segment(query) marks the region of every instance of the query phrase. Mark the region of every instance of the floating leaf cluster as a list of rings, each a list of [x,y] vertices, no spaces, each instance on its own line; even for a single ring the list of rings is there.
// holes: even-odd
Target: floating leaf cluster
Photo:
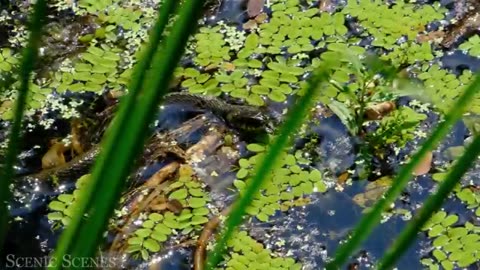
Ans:
[[[418,75],[419,79],[423,80],[425,89],[425,96],[429,99],[425,102],[431,102],[440,112],[445,113],[449,110],[463,91],[470,83],[472,79],[472,72],[468,70],[463,71],[461,75],[457,77],[455,74],[451,73],[437,65],[433,65],[430,67],[424,68],[423,72]],[[480,114],[480,95],[477,95],[466,110],[469,112]]]
[[[325,184],[322,180],[322,173],[316,169],[305,169],[298,165],[297,158],[291,154],[284,153],[280,161],[280,168],[274,171],[270,177],[269,181],[266,181],[266,185],[262,187],[261,191],[255,198],[247,209],[247,213],[255,217],[261,221],[268,221],[270,216],[274,215],[277,210],[288,210],[290,207],[305,204],[304,197],[314,192],[325,192],[326,188]],[[237,179],[234,181],[234,185],[239,191],[241,195],[245,188],[252,173],[252,169],[256,163],[264,157],[265,146],[258,144],[250,144],[246,146],[248,150],[257,154],[247,159],[240,159],[239,163],[240,167],[236,175]]]
[[[480,259],[480,227],[468,222],[462,225],[457,225],[459,218],[455,213],[448,215],[445,211],[440,211],[433,215],[423,229],[433,242],[432,258],[425,258],[420,261],[430,269],[440,269],[440,265],[445,269],[454,269],[467,267],[479,261]]]
[[[74,212],[75,204],[76,199],[78,199],[80,191],[85,184],[88,180],[91,175],[87,174],[79,178],[75,184],[76,188],[72,193],[61,194],[49,203],[48,208],[50,212],[47,216],[48,220],[53,223],[53,228],[57,228],[63,226],[67,226],[72,218]]]
[[[436,20],[442,19],[446,10],[437,2],[431,5],[418,5],[402,1],[395,1],[395,3],[389,6],[380,0],[368,1],[349,0],[342,12],[357,18],[361,26],[366,29],[369,35],[374,37],[372,45],[377,47],[381,47],[389,50],[394,48],[402,38],[406,38],[411,41],[415,40],[418,33],[424,31],[427,24]]]
[[[12,54],[12,50],[9,48],[1,48],[0,51],[0,72],[10,72],[18,64],[18,60],[16,56],[17,55]]]
[[[181,84],[181,86],[187,89],[191,93],[200,94],[213,95],[218,96],[221,92],[218,87],[219,81],[209,73],[201,73],[197,69],[189,67],[191,68],[177,68],[176,73],[175,71],[176,76],[184,79]]]
[[[118,62],[120,58],[117,51],[113,50],[106,45],[102,44],[101,48],[94,46],[90,46],[86,52],[81,54],[81,61],[76,62],[73,67],[73,72],[69,70],[61,71],[55,73],[55,80],[48,86],[55,88],[57,92],[62,93],[68,90],[73,92],[82,91],[101,92],[109,82],[117,82],[116,74]]]
[[[432,60],[436,57],[441,56],[441,52],[434,52],[431,45],[427,41],[420,44],[413,42],[404,42],[399,45],[394,47],[392,51],[386,54],[381,56],[381,59],[389,60],[394,65],[398,67],[405,65],[411,65],[419,62],[424,63]]]
[[[173,235],[186,235],[194,231],[200,231],[203,227],[202,225],[208,222],[208,215],[210,211],[206,206],[210,199],[208,195],[200,183],[193,178],[188,172],[180,175],[177,181],[169,185],[165,191],[169,202],[175,202],[177,208],[181,205],[176,214],[168,208],[150,213],[139,228],[136,229],[127,241],[128,245],[127,252],[132,253],[135,257],[138,253],[144,260],[148,260],[149,254],[157,252],[161,249],[161,245]],[[185,172],[189,170],[182,170]]]
[[[229,270],[265,269],[299,270],[302,269],[302,265],[298,263],[292,258],[289,257],[285,258],[272,256],[272,252],[264,247],[263,245],[252,238],[244,231],[237,232],[233,238],[227,244],[230,251],[227,256],[226,265],[224,269]]]
[[[480,38],[478,35],[474,35],[466,41],[462,43],[459,47],[459,49],[460,49],[467,52],[469,54],[476,57],[480,57]]]
[[[194,59],[195,63],[201,66],[206,66],[211,65],[215,66],[225,61],[231,60],[230,49],[225,39],[223,34],[219,33],[221,26],[217,26],[213,27],[204,27],[200,28],[199,32],[195,36],[195,51],[197,55]]]
[[[454,190],[456,197],[466,205],[467,209],[472,209],[477,217],[480,217],[480,191],[475,188],[468,186],[463,187],[459,184]],[[433,180],[440,182],[445,178],[448,172],[439,172],[441,173],[436,173],[432,175]]]

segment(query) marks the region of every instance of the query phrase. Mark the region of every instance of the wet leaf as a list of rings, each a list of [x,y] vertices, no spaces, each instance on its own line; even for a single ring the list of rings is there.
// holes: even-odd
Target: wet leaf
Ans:
[[[263,145],[257,144],[248,144],[247,146],[247,150],[254,152],[261,152],[265,151],[265,147]]]
[[[418,163],[418,164],[412,173],[416,176],[423,175],[429,172],[431,168],[432,161],[433,155],[431,151],[429,151],[424,157],[421,162]]]
[[[167,239],[167,235],[164,234],[158,231],[155,231],[151,234],[151,238],[156,240],[160,242],[165,242]]]
[[[144,238],[148,236],[149,236],[152,231],[151,229],[143,228],[141,229],[139,229],[135,231],[135,234],[140,237]]]
[[[184,199],[188,196],[188,192],[187,189],[186,189],[182,188],[184,189],[179,189],[173,192],[169,195],[169,199],[175,199],[180,200]]]
[[[148,219],[153,221],[156,222],[160,221],[164,218],[163,217],[161,214],[155,213],[151,213],[148,218]]]
[[[67,206],[63,203],[58,201],[53,201],[49,203],[48,207],[52,210],[59,211],[59,212],[63,212],[66,207]]]
[[[162,234],[167,235],[171,234],[172,230],[168,227],[166,225],[159,223],[161,224],[157,224],[154,228],[154,232],[155,231]]]
[[[247,7],[247,13],[250,18],[251,18],[255,17],[261,13],[262,13],[265,2],[265,0],[248,0]]]
[[[158,252],[160,250],[160,246],[157,241],[151,238],[147,238],[143,243],[143,246],[149,250],[149,251],[154,252]]]

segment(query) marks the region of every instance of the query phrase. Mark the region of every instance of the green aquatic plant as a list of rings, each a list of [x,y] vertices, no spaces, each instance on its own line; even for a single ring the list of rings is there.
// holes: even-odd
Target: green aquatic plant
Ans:
[[[344,244],[339,249],[336,253],[334,260],[327,265],[327,269],[335,269],[342,265],[345,261],[372,231],[376,224],[381,220],[381,216],[383,212],[400,194],[408,182],[414,170],[423,159],[429,151],[435,147],[448,132],[452,125],[458,121],[464,113],[480,85],[480,76],[477,76],[474,80],[465,90],[455,103],[454,109],[450,110],[446,116],[444,121],[440,122],[437,127],[426,140],[416,154],[414,154],[409,163],[404,166],[394,180],[394,185],[387,191],[385,195],[373,208],[370,212],[363,217],[357,225],[351,238]],[[436,194],[429,198],[426,204],[428,207],[421,212],[421,218],[415,219],[407,228],[400,237],[400,241],[395,245],[393,250],[390,250],[382,261],[382,265],[388,267],[397,260],[400,254],[405,251],[407,246],[411,243],[416,234],[428,219],[434,211],[438,210],[442,203],[468,168],[471,167],[480,149],[480,139],[477,137],[472,144],[461,158],[458,166],[449,174],[447,178],[442,184]]]
[[[424,31],[427,24],[433,21],[442,19],[446,10],[437,2],[431,5],[424,5],[418,6],[414,3],[400,1],[387,5],[382,0],[367,1],[349,0],[346,6],[342,9],[342,13],[350,15],[357,18],[361,26],[365,29],[367,34],[373,36],[372,46],[379,47],[389,50],[394,49],[403,37],[411,41],[415,40],[418,33]]]
[[[392,51],[380,57],[382,59],[390,61],[394,66],[399,67],[410,65],[417,63],[424,63],[432,60],[437,57],[441,56],[441,52],[435,51],[433,50],[432,45],[428,42],[424,42],[420,44],[410,41],[408,41],[394,47]]]
[[[213,95],[217,96],[222,93],[218,87],[219,82],[215,77],[208,73],[202,73],[194,68],[177,68],[175,72],[175,77],[181,77],[184,79],[181,84],[182,87],[187,89],[191,93],[198,94],[202,94]]]
[[[91,13],[96,14],[94,13],[102,12],[105,10],[109,7],[118,2],[120,1],[116,0],[103,0],[99,1],[91,0],[80,0],[78,3],[79,8],[84,10],[78,14]]]
[[[203,186],[190,175],[182,174],[178,180],[167,187],[165,191],[169,200],[178,202],[178,214],[169,210],[165,210],[161,212],[153,212],[149,214],[140,227],[136,229],[127,241],[128,245],[127,252],[132,253],[135,257],[138,253],[144,260],[148,260],[149,254],[157,252],[161,249],[161,244],[168,240],[170,236],[177,234],[187,235],[193,231],[196,232],[200,231],[203,227],[202,225],[208,222],[208,216],[210,211],[206,206],[210,199]]]
[[[323,181],[321,172],[315,169],[302,168],[293,154],[283,153],[277,164],[278,168],[269,176],[270,181],[263,186],[254,198],[250,206],[245,210],[248,214],[254,216],[261,221],[266,221],[279,210],[288,210],[291,206],[295,206],[297,202],[302,202],[299,199],[315,192],[324,192],[328,189]],[[258,163],[265,154],[264,152],[266,148],[264,145],[256,144],[248,144],[247,149],[257,154],[247,159],[239,159],[239,165],[240,167],[236,175],[237,179],[234,181],[234,185],[238,190],[240,195],[242,195],[252,176],[254,166]]]
[[[393,145],[397,148],[403,148],[407,142],[413,140],[416,136],[416,128],[420,122],[427,118],[426,114],[419,113],[409,107],[401,107],[379,121],[379,127],[373,132],[367,134],[365,139],[369,148],[373,150],[373,152],[377,153],[377,156],[381,156],[387,145]]]
[[[69,224],[74,213],[75,206],[75,202],[79,196],[80,190],[84,187],[90,176],[89,174],[80,177],[75,184],[76,189],[71,193],[67,193],[61,194],[49,203],[48,208],[50,212],[47,216],[48,220],[53,223],[53,228],[56,229],[66,226]]]
[[[103,232],[118,200],[125,180],[129,174],[131,166],[127,166],[142,151],[137,145],[142,145],[149,131],[145,127],[153,120],[157,105],[166,90],[175,67],[180,59],[189,35],[199,16],[203,1],[190,0],[185,2],[179,10],[178,17],[166,41],[162,42],[164,46],[157,52],[158,45],[171,13],[175,10],[176,1],[164,1],[160,10],[158,19],[153,29],[150,39],[149,46],[133,73],[129,88],[129,93],[120,106],[117,116],[118,121],[114,121],[109,132],[102,152],[93,169],[91,179],[85,187],[78,200],[78,208],[71,222],[61,236],[53,257],[58,261],[68,253],[73,256],[88,257],[94,254],[99,243]],[[83,221],[82,217],[89,212],[89,219]],[[50,265],[54,269],[59,269],[61,265]],[[108,177],[109,181],[100,181]],[[138,102],[143,105],[137,107]],[[148,77],[149,81],[143,81]]]
[[[38,50],[40,45],[41,33],[47,8],[46,1],[39,0],[35,2],[33,14],[28,24],[29,32],[28,42],[22,53],[22,57],[20,61],[18,72],[18,79],[20,84],[16,101],[13,110],[13,122],[10,128],[8,139],[8,147],[6,152],[3,166],[0,175],[1,182],[0,193],[0,244],[4,242],[6,234],[8,230],[8,223],[10,216],[10,212],[7,205],[11,198],[10,184],[14,173],[14,169],[20,144],[20,136],[25,106],[29,90],[31,74],[34,68],[38,55]]]
[[[19,61],[18,60],[18,56],[12,53],[12,50],[9,48],[1,48],[0,51],[0,71],[5,72],[9,72],[17,66],[18,66]]]
[[[424,87],[423,98],[420,96],[417,98],[422,99],[426,102],[431,102],[440,112],[445,113],[453,107],[456,101],[464,90],[473,80],[472,72],[468,70],[463,71],[461,75],[457,77],[456,75],[442,68],[438,65],[433,65],[429,67],[424,67],[422,71],[418,76],[419,79],[423,80]],[[476,95],[467,109],[467,112],[476,113],[480,113],[480,95]],[[455,92],[451,90],[455,88]]]
[[[467,209],[471,209],[475,214],[475,215],[480,217],[480,192],[473,187],[463,184],[458,184],[453,191],[456,197],[465,205]],[[432,179],[440,183],[444,181],[448,174],[451,169],[451,166],[446,172],[442,172],[436,173],[432,175]],[[464,154],[465,150],[463,148],[460,154]]]
[[[466,52],[471,55],[476,57],[480,57],[480,38],[478,35],[474,35],[471,37],[466,41],[459,45],[459,49],[460,49]]]
[[[229,252],[226,256],[225,268],[216,268],[219,269],[235,270],[258,269],[271,269],[278,270],[282,269],[289,270],[298,270],[302,269],[302,265],[300,263],[296,263],[294,259],[289,257],[284,258],[272,256],[272,252],[247,234],[245,231],[241,231],[235,234],[235,238],[230,240],[227,244]]]
[[[459,218],[456,214],[449,215],[443,211],[439,211],[433,215],[429,221],[424,226],[422,230],[426,232],[433,246],[433,250],[430,257],[422,259],[421,262],[430,269],[439,269],[439,264],[445,269],[454,269],[457,267],[463,268],[471,265],[480,260],[480,227],[468,222],[461,225],[457,225]]]
[[[199,32],[194,36],[196,41],[195,46],[196,57],[194,58],[194,62],[200,66],[217,65],[225,61],[229,61],[231,59],[230,52],[230,48],[226,45],[227,43],[225,39],[223,34],[219,33],[221,26],[216,26],[214,27],[204,27],[200,28]]]
[[[265,183],[269,180],[270,173],[279,166],[279,157],[283,150],[291,141],[291,135],[300,128],[302,121],[306,118],[310,107],[313,103],[315,95],[315,90],[321,83],[325,83],[329,77],[330,70],[335,68],[337,64],[326,61],[323,66],[319,67],[310,78],[308,82],[309,87],[306,90],[298,99],[295,104],[287,114],[285,120],[279,129],[278,134],[273,140],[265,154],[255,167],[253,175],[245,189],[244,193],[235,203],[232,208],[231,212],[226,221],[226,228],[221,238],[217,242],[212,254],[210,254],[206,265],[207,269],[213,269],[219,262],[224,251],[224,247],[232,235],[234,231],[241,223],[247,208],[254,197]]]

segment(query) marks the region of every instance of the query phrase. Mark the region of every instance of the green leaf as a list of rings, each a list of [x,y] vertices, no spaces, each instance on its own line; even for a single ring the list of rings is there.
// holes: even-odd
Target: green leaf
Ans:
[[[200,198],[191,198],[187,200],[190,207],[195,208],[199,208],[205,206],[207,202],[206,199]]]
[[[263,152],[265,151],[265,147],[263,145],[252,143],[254,144],[248,144],[246,148],[248,148],[246,149],[252,152],[257,152],[255,153]]]
[[[160,221],[164,218],[163,217],[161,214],[155,213],[151,213],[148,217],[148,219],[153,221],[156,222]]]
[[[143,228],[136,230],[135,233],[137,236],[144,238],[148,236],[149,236],[152,231],[151,229],[146,228]]]
[[[161,242],[165,242],[167,239],[167,235],[164,234],[160,232],[155,230],[150,236],[152,239],[158,240],[156,241]]]
[[[187,189],[179,189],[173,192],[169,195],[169,199],[183,200],[184,199],[188,196],[188,192]]]
[[[143,246],[149,250],[151,252],[158,252],[160,250],[160,246],[157,241],[151,238],[147,238],[143,243]]]
[[[196,215],[195,217],[194,215],[191,221],[191,224],[194,225],[198,225],[203,224],[208,222],[208,218],[204,216]]]
[[[51,212],[53,213],[49,213],[47,216],[48,219],[54,221],[59,220],[63,220],[61,219],[65,216],[60,212]]]
[[[158,224],[154,227],[154,231],[165,235],[168,235],[172,233],[172,230],[164,224]]]
[[[277,91],[273,91],[267,95],[272,100],[276,102],[281,102],[285,101],[287,97],[281,92]]]
[[[143,241],[143,238],[137,237],[132,237],[130,238],[129,238],[127,242],[128,242],[129,245],[142,245]]]
[[[145,228],[151,229],[155,225],[154,221],[150,220],[147,220],[143,222],[142,226]]]
[[[239,168],[241,169],[237,172],[236,176],[238,179],[242,179],[246,177],[247,176],[249,171],[248,170],[244,168]]]
[[[63,212],[65,210],[66,206],[65,204],[59,201],[53,201],[49,203],[48,207],[52,210],[59,211],[59,212]]]
[[[452,225],[456,223],[458,220],[459,219],[457,215],[450,215],[441,222],[443,226],[447,227]]]

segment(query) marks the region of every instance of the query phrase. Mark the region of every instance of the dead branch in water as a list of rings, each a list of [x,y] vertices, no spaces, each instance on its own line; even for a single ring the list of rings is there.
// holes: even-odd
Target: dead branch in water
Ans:
[[[207,245],[210,238],[215,232],[221,221],[222,217],[227,216],[230,212],[232,207],[230,206],[225,209],[218,215],[214,217],[205,225],[203,230],[197,242],[197,246],[194,255],[194,270],[204,270],[204,264],[206,252]]]

